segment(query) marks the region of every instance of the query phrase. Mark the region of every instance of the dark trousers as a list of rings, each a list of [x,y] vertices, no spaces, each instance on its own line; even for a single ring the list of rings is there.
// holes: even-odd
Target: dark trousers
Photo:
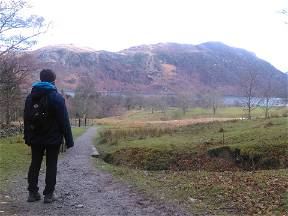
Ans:
[[[49,194],[54,192],[56,183],[57,165],[59,151],[60,145],[42,146],[44,145],[33,145],[31,146],[32,158],[31,163],[28,174],[28,190],[31,192],[38,192],[39,189],[38,184],[39,171],[40,171],[42,161],[44,154],[45,150],[46,152],[46,171],[45,184],[45,188],[43,192],[43,195]]]

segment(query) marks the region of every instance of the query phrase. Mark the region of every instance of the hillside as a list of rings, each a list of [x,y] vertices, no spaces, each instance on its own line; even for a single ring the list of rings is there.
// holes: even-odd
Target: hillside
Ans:
[[[241,84],[249,72],[258,73],[257,79],[259,82],[259,89],[264,88],[270,79],[276,91],[274,96],[284,96],[286,92],[287,80],[287,74],[283,73],[264,60],[259,59],[256,55],[243,49],[236,48],[217,42],[208,42],[198,45],[194,45],[170,43],[162,43],[151,45],[145,45],[133,47],[118,52],[98,51],[87,48],[80,48],[69,45],[62,45],[45,47],[29,53],[35,60],[35,64],[38,72],[41,68],[50,68],[56,71],[58,76],[58,86],[65,89],[74,90],[82,81],[81,77],[87,76],[92,80],[99,91],[134,91],[148,93],[166,93],[178,91],[196,91],[200,92],[209,89],[217,89],[226,95],[241,95]]]

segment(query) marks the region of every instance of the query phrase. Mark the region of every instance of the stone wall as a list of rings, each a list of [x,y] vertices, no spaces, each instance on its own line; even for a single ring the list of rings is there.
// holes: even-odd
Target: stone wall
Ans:
[[[5,127],[2,126],[0,129],[0,138],[3,138],[11,136],[18,134],[23,133],[24,130],[22,124],[21,126],[17,126]]]

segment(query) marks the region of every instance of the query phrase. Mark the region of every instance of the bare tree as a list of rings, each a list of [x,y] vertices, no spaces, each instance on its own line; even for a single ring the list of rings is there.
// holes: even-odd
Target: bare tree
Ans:
[[[1,108],[2,118],[4,120],[5,124],[9,125],[13,117],[17,117],[16,114],[20,104],[21,104],[22,96],[20,87],[27,75],[28,67],[22,65],[19,61],[20,60],[11,56],[5,55],[5,58],[2,57],[0,60],[0,101]]]
[[[90,77],[89,73],[84,74],[80,79],[80,84],[76,90],[74,99],[73,100],[73,104],[75,108],[76,115],[80,117],[85,118],[96,108],[95,106],[95,102],[96,102],[99,95],[96,90],[94,81]]]
[[[147,97],[143,100],[143,106],[147,107],[147,108],[151,109],[151,114],[153,114],[155,110],[159,111],[159,110],[163,113],[165,113],[168,105],[167,102],[167,97],[164,95],[155,95]]]
[[[213,112],[213,115],[216,115],[216,112],[220,105],[223,104],[223,98],[217,90],[211,91],[212,90],[208,90],[206,94],[203,97],[203,106],[209,108],[211,108]]]
[[[255,109],[256,109],[260,102],[261,101],[258,96],[259,88],[259,74],[256,72],[257,71],[252,69],[242,74],[241,78],[240,83],[243,99],[243,108],[247,113],[248,120],[249,119],[251,119],[251,112]]]
[[[36,43],[35,37],[46,31],[48,26],[44,22],[44,18],[40,16],[34,15],[25,16],[23,12],[30,7],[25,0],[10,0],[6,1],[0,1],[0,57],[11,51],[21,50],[26,49],[30,47]]]
[[[269,118],[269,112],[272,107],[272,97],[273,97],[275,93],[273,87],[274,86],[272,82],[272,80],[273,74],[271,74],[269,78],[266,81],[266,85],[264,86],[262,95],[264,104],[265,118]]]
[[[282,98],[280,103],[284,106],[288,106],[288,96],[284,96],[286,97]]]
[[[19,60],[24,58],[22,53],[20,55],[18,51],[27,49],[36,43],[35,38],[46,30],[42,30],[48,26],[44,22],[44,18],[36,15],[26,15],[25,11],[30,7],[25,0],[8,0],[6,1],[0,1],[0,74],[0,90],[1,118],[8,126],[15,115],[16,111],[20,105],[22,96],[20,88],[27,74],[28,68]]]
[[[185,115],[188,109],[192,103],[193,98],[194,96],[192,92],[186,91],[178,91],[180,92],[176,92],[177,99],[177,103],[180,108],[182,109],[183,115]]]

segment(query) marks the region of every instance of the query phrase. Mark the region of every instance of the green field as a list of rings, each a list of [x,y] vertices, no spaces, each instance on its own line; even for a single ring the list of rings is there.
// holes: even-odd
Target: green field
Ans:
[[[223,162],[228,163],[233,163],[237,158],[242,160],[241,166],[246,169],[253,168],[273,168],[274,165],[280,168],[286,168],[288,154],[286,150],[287,146],[287,117],[264,120],[260,119],[250,121],[244,120],[236,120],[224,122],[200,123],[172,128],[150,128],[146,126],[142,128],[110,128],[100,132],[96,141],[98,142],[97,148],[106,161],[116,164],[124,164],[134,168],[140,168],[149,170],[168,169],[171,167],[178,169],[198,169],[201,165],[201,169],[214,170],[218,164],[220,169],[223,168]],[[227,157],[221,157],[222,154],[229,154]],[[232,164],[231,169],[238,168]],[[218,158],[226,160],[219,162]],[[231,155],[236,154],[235,159]],[[228,158],[230,154],[232,158]],[[216,157],[216,160],[211,155]],[[209,166],[214,164],[214,167]]]
[[[245,118],[247,115],[244,109],[240,107],[221,107],[217,109],[216,115],[213,115],[212,109],[194,108],[187,109],[187,113],[183,114],[182,110],[178,108],[166,108],[165,112],[159,111],[155,111],[152,113],[149,109],[133,111],[129,112],[122,116],[122,118],[129,121],[142,120],[146,121],[165,120],[181,119],[194,118],[215,117],[236,118]],[[271,108],[270,113],[271,117],[280,117],[287,114],[288,112],[287,108],[280,107]],[[257,118],[264,117],[265,113],[263,108],[258,107],[251,112],[252,117]]]
[[[232,120],[225,122],[218,122],[185,124],[165,124],[166,120],[161,124],[152,124],[151,122],[160,120],[161,113],[150,113],[146,111],[132,111],[120,117],[103,120],[106,124],[95,139],[96,146],[103,160],[99,159],[95,161],[97,166],[134,185],[140,190],[157,199],[179,204],[183,206],[192,212],[201,214],[205,213],[220,215],[281,215],[288,214],[288,175],[287,169],[288,165],[287,136],[288,120],[285,116],[286,110],[278,108],[274,110],[276,118],[264,119],[260,118],[263,111],[259,109],[259,116],[253,120]],[[223,117],[239,117],[239,108],[222,109]],[[196,117],[207,117],[201,110],[202,114]],[[195,116],[196,109],[190,112]],[[139,124],[139,121],[145,121],[145,124]]]

